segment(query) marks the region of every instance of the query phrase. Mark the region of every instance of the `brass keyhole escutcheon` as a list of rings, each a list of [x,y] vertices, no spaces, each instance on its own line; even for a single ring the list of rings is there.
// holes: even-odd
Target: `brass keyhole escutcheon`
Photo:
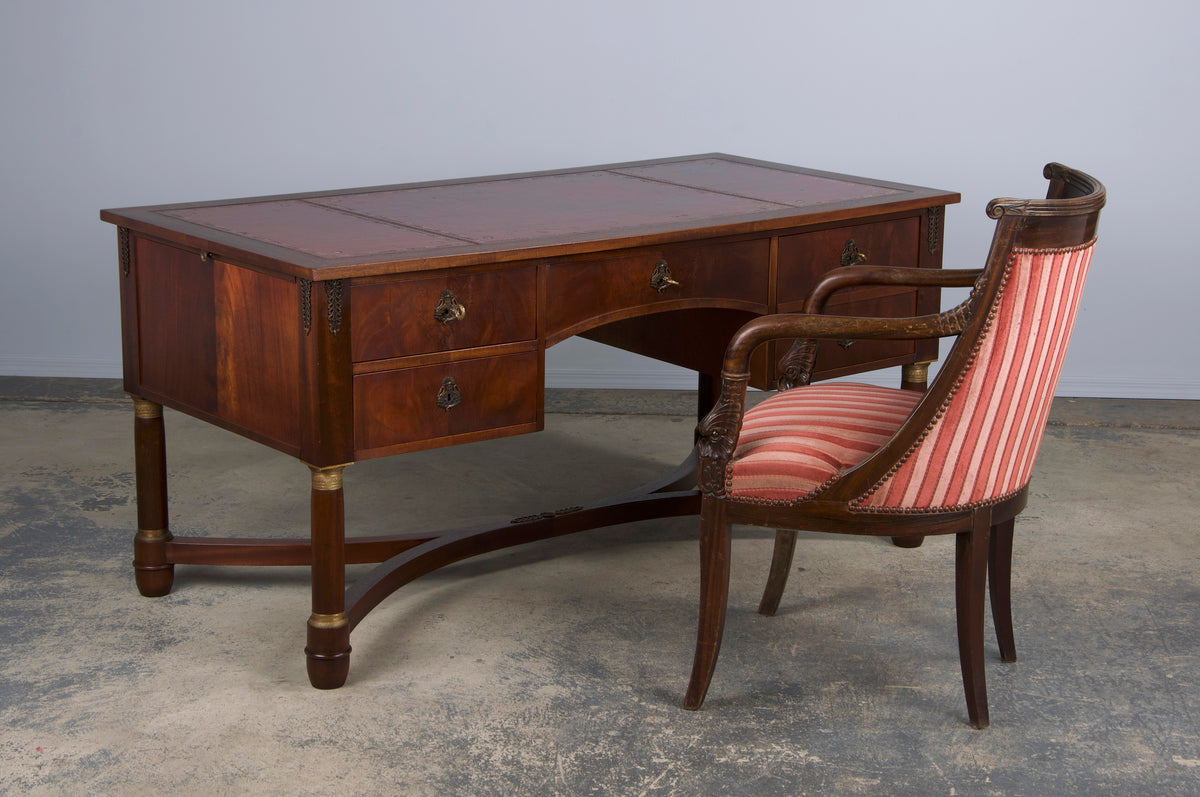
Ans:
[[[463,397],[461,391],[452,377],[446,377],[442,382],[438,392],[436,402],[438,407],[448,411],[462,403]]]
[[[462,320],[466,314],[466,307],[459,302],[452,291],[446,290],[441,293],[433,314],[435,319],[445,325]]]
[[[650,286],[660,294],[669,287],[674,286],[678,286],[681,284],[674,279],[669,268],[666,260],[660,260],[655,266],[650,279]]]
[[[849,239],[846,243],[840,258],[840,264],[844,266],[861,264],[867,261],[867,254],[860,252],[854,239]]]

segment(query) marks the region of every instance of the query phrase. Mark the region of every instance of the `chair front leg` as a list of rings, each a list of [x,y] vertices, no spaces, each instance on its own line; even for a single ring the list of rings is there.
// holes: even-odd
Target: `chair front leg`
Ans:
[[[694,664],[683,707],[689,710],[699,709],[703,702],[713,674],[722,639],[728,598],[731,550],[730,531],[725,515],[723,502],[715,499],[703,498],[701,510],[700,550],[701,563],[699,621]]]
[[[956,610],[960,662],[970,724],[981,730],[989,725],[989,718],[984,667],[984,631],[983,627],[985,591],[991,522],[989,510],[980,510],[974,515],[971,531],[957,533],[956,546]]]
[[[796,540],[796,531],[788,529],[777,529],[776,533],[773,556],[767,581],[757,612],[766,616],[773,616],[776,612],[788,579],[793,560]]]
[[[1015,518],[992,526],[991,533],[988,564],[988,575],[991,609],[1002,661],[1010,663],[1017,661],[1011,609],[1011,569]]]

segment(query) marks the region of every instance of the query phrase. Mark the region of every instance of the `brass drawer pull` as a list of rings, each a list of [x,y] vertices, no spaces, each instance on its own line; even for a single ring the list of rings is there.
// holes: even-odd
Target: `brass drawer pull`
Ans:
[[[461,304],[451,290],[444,290],[441,294],[433,313],[435,319],[444,325],[448,325],[453,322],[462,320],[466,314],[466,307]]]
[[[848,239],[841,255],[840,262],[841,266],[855,265],[864,263],[867,259],[867,255],[859,251],[855,239]]]
[[[442,382],[436,398],[437,406],[447,411],[461,404],[463,399],[461,391],[452,377],[446,377]]]
[[[681,285],[674,279],[667,264],[666,260],[660,260],[655,266],[650,279],[650,286],[660,294],[669,287]]]

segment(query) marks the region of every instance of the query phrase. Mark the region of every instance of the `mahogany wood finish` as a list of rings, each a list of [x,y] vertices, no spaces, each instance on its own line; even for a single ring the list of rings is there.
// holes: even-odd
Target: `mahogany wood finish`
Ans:
[[[984,585],[989,582],[993,617],[1002,661],[1016,661],[1010,598],[1014,519],[1026,506],[1028,485],[1006,497],[954,507],[869,509],[855,503],[898,466],[920,440],[974,360],[974,348],[1000,298],[1012,248],[1064,250],[1091,245],[1106,195],[1103,185],[1087,175],[1052,163],[1043,172],[1050,182],[1046,200],[995,199],[988,207],[989,216],[999,221],[984,269],[932,271],[850,264],[819,279],[797,313],[765,316],[753,320],[736,333],[726,351],[718,403],[700,425],[698,441],[701,493],[701,580],[700,615],[693,669],[683,707],[698,710],[710,685],[724,629],[729,577],[730,525],[738,523],[777,527],[776,546],[759,611],[770,616],[777,610],[791,565],[797,529],[848,534],[891,536],[902,543],[929,535],[956,534],[956,600],[960,661],[970,724],[981,729],[989,724],[984,667]],[[805,500],[777,503],[742,501],[727,492],[726,477],[742,425],[747,384],[751,382],[752,354],[768,341],[794,340],[781,364],[780,389],[799,389],[820,371],[818,340],[932,339],[958,336],[945,363],[910,417],[884,445]],[[890,319],[821,314],[837,291],[872,286],[973,286],[970,298],[947,312]],[[903,387],[924,387],[913,380]]]
[[[544,349],[576,333],[699,371],[701,415],[717,400],[722,354],[730,335],[752,318],[789,309],[824,271],[835,267],[848,237],[911,272],[940,269],[941,210],[960,198],[953,193],[714,154],[515,175],[101,211],[101,218],[118,226],[125,387],[138,406],[135,431],[140,529],[134,542],[137,585],[148,596],[168,593],[176,564],[306,565],[312,568],[312,607],[306,647],[311,682],[322,689],[340,686],[348,675],[351,630],[376,603],[409,580],[452,561],[501,547],[613,524],[700,511],[694,458],[664,479],[608,501],[446,533],[345,537],[343,468],[356,460],[539,430],[543,426]],[[168,529],[163,405],[293,455],[312,469],[310,538],[172,537]],[[933,358],[912,342],[895,349],[850,348],[837,366],[816,378]],[[905,288],[852,297],[864,309],[891,302],[904,311],[938,304],[937,287]],[[777,371],[766,348],[755,356],[755,384],[770,386]],[[345,583],[345,565],[372,562],[379,566],[353,586]]]

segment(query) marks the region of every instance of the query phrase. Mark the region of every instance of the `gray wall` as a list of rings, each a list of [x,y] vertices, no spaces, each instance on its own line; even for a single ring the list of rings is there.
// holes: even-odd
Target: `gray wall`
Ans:
[[[1,0],[0,5],[0,199],[0,270],[0,375],[119,376],[119,330],[114,229],[97,221],[98,208],[445,178],[718,151],[961,191],[964,201],[947,213],[946,265],[980,264],[993,228],[982,209],[992,196],[1038,194],[1041,164],[1054,159],[1088,170],[1108,184],[1110,199],[1079,323],[1059,391],[1061,395],[1200,399],[1200,361],[1192,332],[1200,278],[1188,220],[1196,174],[1199,3],[1187,0],[974,3],[961,0],[815,3],[759,0],[456,1],[315,0]],[[569,341],[547,355],[551,386],[678,387],[693,384],[688,374],[581,341]]]

